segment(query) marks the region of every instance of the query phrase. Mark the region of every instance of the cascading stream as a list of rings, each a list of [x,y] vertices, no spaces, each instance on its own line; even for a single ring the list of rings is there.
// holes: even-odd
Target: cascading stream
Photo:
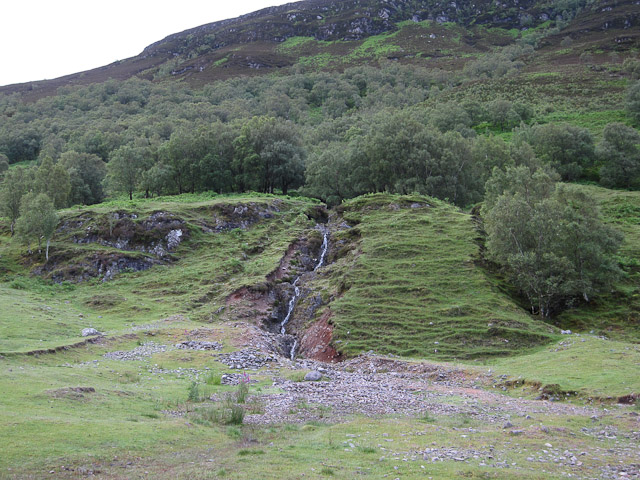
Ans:
[[[290,319],[294,310],[301,293],[298,283],[302,275],[300,275],[293,281],[294,291],[294,295],[289,301],[287,314],[280,325],[280,333],[285,336],[286,333],[286,326]],[[329,229],[324,229],[323,238],[323,242],[321,248],[321,253],[318,262],[312,271],[314,272],[324,265],[328,248]],[[297,339],[294,339],[293,345],[289,353],[290,359],[293,360],[295,356],[297,345]]]
[[[300,277],[299,275],[295,280],[293,284],[294,288],[294,296],[290,300],[288,306],[288,311],[281,325],[281,334],[286,334],[286,325],[289,321],[295,307],[298,298],[300,294],[300,290],[297,284]]]

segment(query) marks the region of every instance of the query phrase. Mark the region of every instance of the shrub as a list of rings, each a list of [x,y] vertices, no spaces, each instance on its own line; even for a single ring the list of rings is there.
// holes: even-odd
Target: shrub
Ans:
[[[197,383],[198,382],[193,382],[189,385],[188,390],[188,401],[194,402],[198,402],[201,400],[200,396],[199,387]]]

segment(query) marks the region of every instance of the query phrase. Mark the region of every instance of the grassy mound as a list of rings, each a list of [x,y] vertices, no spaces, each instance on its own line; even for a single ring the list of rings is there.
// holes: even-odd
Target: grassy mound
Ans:
[[[427,197],[377,194],[358,198],[344,204],[340,209],[341,216],[360,233],[358,254],[338,261],[332,274],[342,282],[343,295],[333,305],[336,344],[342,352],[351,354],[372,349],[376,352],[428,358],[472,358],[515,354],[524,349],[539,346],[556,338],[554,328],[531,317],[500,291],[477,265],[479,247],[473,240],[478,236],[470,216],[443,202]],[[353,232],[346,231],[341,235],[354,237]]]

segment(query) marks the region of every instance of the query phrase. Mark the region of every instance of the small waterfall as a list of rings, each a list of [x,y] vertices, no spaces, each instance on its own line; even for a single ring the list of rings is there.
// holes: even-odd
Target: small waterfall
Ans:
[[[300,295],[300,290],[297,284],[300,277],[299,275],[295,280],[293,284],[294,288],[294,296],[290,300],[288,306],[288,310],[286,315],[281,325],[281,334],[286,334],[286,325],[289,321],[295,307],[297,300]]]
[[[329,233],[327,228],[324,232],[320,258],[318,263],[313,270],[314,272],[323,265],[325,260],[328,249],[328,239]]]
[[[298,283],[302,275],[300,275],[293,281],[294,291],[294,295],[289,301],[287,313],[284,319],[280,325],[280,332],[282,335],[286,335],[286,326],[290,319],[301,293]],[[328,250],[328,244],[329,230],[324,228],[323,236],[323,240],[320,257],[312,272],[316,272],[324,264]],[[293,360],[295,356],[297,345],[297,339],[294,338],[294,342],[289,353],[290,359]]]

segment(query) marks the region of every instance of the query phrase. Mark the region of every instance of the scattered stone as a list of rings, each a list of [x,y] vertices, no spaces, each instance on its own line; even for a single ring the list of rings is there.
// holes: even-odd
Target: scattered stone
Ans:
[[[221,384],[226,385],[238,385],[242,383],[250,383],[248,384],[258,383],[257,379],[251,379],[248,375],[244,374],[226,373],[221,375]]]
[[[266,354],[257,349],[252,348],[248,348],[243,350],[234,352],[227,354],[217,354],[218,361],[234,369],[256,369],[261,368],[269,362],[277,362],[277,356],[270,354]]]
[[[200,341],[184,341],[174,345],[179,349],[196,350],[200,351],[211,350],[221,350],[224,346],[218,342]]]
[[[168,347],[165,345],[160,345],[153,342],[146,342],[143,344],[130,351],[119,351],[109,352],[103,355],[103,357],[108,359],[124,361],[141,360],[146,357],[151,357],[153,354],[167,351]]]

